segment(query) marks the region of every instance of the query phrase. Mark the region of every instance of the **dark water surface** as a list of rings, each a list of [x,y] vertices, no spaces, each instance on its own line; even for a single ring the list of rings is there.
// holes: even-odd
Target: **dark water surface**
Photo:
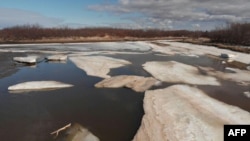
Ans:
[[[87,128],[102,141],[128,141],[132,139],[140,125],[143,114],[143,93],[137,93],[129,89],[124,88],[114,89],[100,89],[94,88],[94,84],[102,80],[101,78],[89,76],[83,71],[78,68],[69,60],[65,63],[51,63],[43,61],[34,67],[21,65],[16,65],[11,60],[13,56],[18,55],[11,53],[0,53],[1,56],[5,55],[5,57],[1,57],[0,63],[1,71],[10,66],[9,73],[2,74],[0,78],[0,141],[48,141],[53,139],[50,133],[55,130],[69,123],[78,123]],[[144,70],[141,65],[148,61],[166,61],[173,60],[187,64],[199,66],[212,67],[219,71],[225,71],[226,66],[219,61],[205,56],[199,58],[195,58],[182,56],[157,56],[152,53],[146,54],[118,55],[109,55],[110,57],[125,59],[132,62],[134,64],[111,70],[110,75],[119,75],[123,74],[146,76],[152,76]],[[238,106],[250,112],[250,100],[242,94],[245,91],[249,91],[249,87],[245,86],[240,86],[233,82],[221,80],[222,86],[197,86],[201,89],[210,95],[210,96],[230,104]],[[66,83],[73,84],[75,87],[48,91],[29,92],[19,93],[11,93],[6,89],[11,85],[27,81],[33,81],[35,80],[51,80],[60,81]],[[163,88],[175,84],[167,83],[163,83],[163,85],[152,89]]]
[[[95,89],[93,85],[103,79],[100,78],[87,76],[85,72],[75,67],[76,66],[69,61],[65,64],[57,63],[50,63],[44,62],[40,63],[34,68],[29,66],[19,67],[19,71],[11,75],[0,80],[0,140],[7,141],[41,141],[52,140],[50,133],[55,130],[69,123],[78,123],[87,128],[102,140],[104,141],[119,140],[124,141],[131,140],[139,127],[141,119],[143,115],[142,101],[144,96],[143,93],[136,93],[129,89]],[[8,86],[18,83],[28,81],[33,81],[36,80],[55,80],[75,85],[74,87],[57,90],[47,91],[31,92],[11,94],[7,91]]]

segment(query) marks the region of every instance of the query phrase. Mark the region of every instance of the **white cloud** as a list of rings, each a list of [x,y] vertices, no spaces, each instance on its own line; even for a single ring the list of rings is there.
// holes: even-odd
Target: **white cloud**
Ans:
[[[47,17],[38,13],[24,10],[7,8],[0,8],[0,28],[8,27],[12,26],[28,24],[38,24],[45,27],[52,27],[57,26],[63,22],[63,20],[61,19],[49,17]]]
[[[143,16],[137,16],[137,20],[133,22],[137,22],[139,25],[138,21],[144,21],[151,22],[152,25],[157,24],[153,27],[158,27],[162,28],[163,26],[167,28],[172,26],[176,27],[184,23],[188,23],[191,29],[192,25],[199,22],[201,27],[204,26],[210,26],[205,24],[220,22],[233,22],[250,21],[250,4],[249,0],[188,0],[119,0],[117,4],[95,5],[87,7],[92,10],[99,11],[104,11],[113,13],[117,13],[125,15],[137,14],[141,14]],[[130,20],[133,21],[134,18]],[[171,21],[171,23],[168,22]]]

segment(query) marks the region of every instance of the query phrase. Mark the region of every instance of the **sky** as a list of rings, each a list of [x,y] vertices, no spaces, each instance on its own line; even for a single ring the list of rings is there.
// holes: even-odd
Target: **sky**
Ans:
[[[141,28],[145,29],[152,28],[171,30],[187,29],[188,30],[209,30],[221,27],[229,23],[236,22],[250,22],[250,0],[0,0],[0,29],[18,25],[37,24],[43,27],[68,27],[73,28],[98,27],[132,28],[133,29]]]

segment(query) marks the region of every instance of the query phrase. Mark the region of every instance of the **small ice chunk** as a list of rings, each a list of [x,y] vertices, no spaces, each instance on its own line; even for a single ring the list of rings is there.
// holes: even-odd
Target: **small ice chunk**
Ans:
[[[85,128],[79,124],[78,123],[71,124],[69,124],[59,129],[54,132],[50,133],[53,134],[51,135],[56,134],[55,136],[56,140],[59,139],[60,139],[64,141],[99,141],[100,139],[91,132],[86,128]],[[59,133],[60,131],[60,135]]]
[[[37,63],[38,56],[29,56],[25,57],[14,57],[13,60],[17,62],[24,63],[33,64]]]
[[[250,91],[247,91],[243,93],[247,98],[250,98]]]
[[[8,86],[8,90],[12,91],[25,90],[33,90],[50,89],[54,89],[63,88],[72,87],[73,85],[55,81],[28,81],[30,82],[25,82],[10,86],[9,88]]]
[[[46,59],[50,61],[63,61],[67,60],[67,55],[57,54],[59,55],[55,55],[47,56]]]

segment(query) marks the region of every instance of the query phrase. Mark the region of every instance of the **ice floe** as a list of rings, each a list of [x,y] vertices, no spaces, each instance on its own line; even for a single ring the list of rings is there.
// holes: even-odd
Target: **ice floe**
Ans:
[[[144,69],[151,74],[157,79],[163,81],[173,83],[183,83],[201,85],[220,85],[220,84],[217,80],[217,79],[211,76],[207,76],[203,75],[200,73],[198,68],[193,66],[181,63],[175,61],[171,61],[161,62],[154,61],[150,62],[146,62],[143,66]]]
[[[226,124],[250,124],[250,113],[239,108],[238,107],[226,104],[209,97],[205,93],[200,90],[196,88],[184,85],[175,85],[164,89],[152,90],[146,91],[143,105],[145,113],[142,120],[141,125],[134,138],[133,141],[200,141],[218,141],[223,140],[223,126]]]
[[[52,135],[55,134],[56,134],[55,136],[56,140],[65,141],[97,141],[101,140],[97,137],[86,128],[82,127],[80,124],[76,123],[72,124],[72,125],[70,124],[66,125],[66,126],[59,129],[51,133]],[[65,131],[61,134],[63,135],[58,135],[60,134],[58,133],[62,131]]]
[[[190,57],[199,58],[199,56],[194,54],[189,54],[183,53],[179,55],[183,56],[187,56]]]
[[[59,54],[55,55],[51,55],[46,57],[47,60],[50,61],[66,61],[67,59],[67,55]]]
[[[172,49],[167,46],[160,46],[155,44],[149,43],[148,43],[152,49],[152,51],[165,54],[168,55],[175,55],[176,53],[171,50]]]
[[[132,52],[116,51],[88,51],[86,52],[74,52],[70,54],[68,54],[69,57],[82,56],[98,55],[113,55],[122,54],[120,55],[124,54],[126,55],[127,54],[137,55],[138,54],[146,54],[143,52]]]
[[[132,63],[130,62],[125,60],[113,58],[112,57],[100,56],[73,56],[68,58],[79,68],[85,71],[88,75],[93,76],[95,76],[103,78],[108,78],[111,76],[107,75],[110,71],[110,69],[115,68],[121,67]]]
[[[221,56],[221,53],[230,55],[231,54],[232,54],[231,57],[234,56],[235,56],[233,59],[239,62],[245,63],[246,64],[250,64],[250,55],[246,53],[237,52],[225,49],[223,49],[211,46],[202,45],[198,45],[187,43],[176,42],[170,41],[158,41],[158,42],[167,44],[170,45],[166,47],[168,47],[168,50],[170,50],[175,53],[182,52],[184,52],[190,54],[200,55],[211,54],[217,56]],[[175,51],[175,49],[178,49],[178,51]]]
[[[242,70],[235,68],[226,67],[225,70],[227,70],[230,72],[225,72],[217,71],[212,68],[204,67],[199,67],[199,68],[207,73],[207,75],[213,76],[221,79],[228,80],[232,81],[237,82],[244,85],[250,85],[250,71],[246,70]]]
[[[100,88],[116,88],[125,87],[130,88],[137,92],[143,92],[147,90],[153,86],[158,84],[161,82],[151,77],[136,76],[124,75],[119,75],[121,76],[116,76],[109,78],[107,78],[102,81],[95,84],[95,87]]]
[[[44,59],[39,56],[31,55],[32,56],[22,57],[14,57],[13,60],[17,62],[30,64],[34,64]]]
[[[247,91],[242,93],[248,98],[250,98],[250,91]]]
[[[119,51],[125,50],[136,51],[148,51],[152,48],[146,43],[141,41],[136,41],[134,42],[105,42],[91,43],[87,43],[80,45],[82,46],[81,48],[84,48],[90,50],[102,50]],[[74,47],[73,48],[79,49],[79,47],[78,46],[76,46]]]
[[[27,90],[32,91],[44,89],[54,89],[63,88],[72,87],[73,85],[60,82],[54,81],[28,81],[30,82],[25,82],[14,85],[8,87],[8,90],[13,91]]]
[[[68,52],[66,51],[75,52],[94,51],[119,51],[124,51],[122,50],[131,51],[137,51],[141,52],[144,51],[148,51],[152,48],[148,45],[148,43],[141,41],[136,41],[132,42],[104,42],[84,43],[67,43],[61,44],[61,43],[41,44],[19,44],[9,45],[11,44],[0,45],[0,49],[4,48],[2,51],[6,50],[11,51],[17,51],[24,50],[28,52],[31,51],[56,51],[63,51]]]

